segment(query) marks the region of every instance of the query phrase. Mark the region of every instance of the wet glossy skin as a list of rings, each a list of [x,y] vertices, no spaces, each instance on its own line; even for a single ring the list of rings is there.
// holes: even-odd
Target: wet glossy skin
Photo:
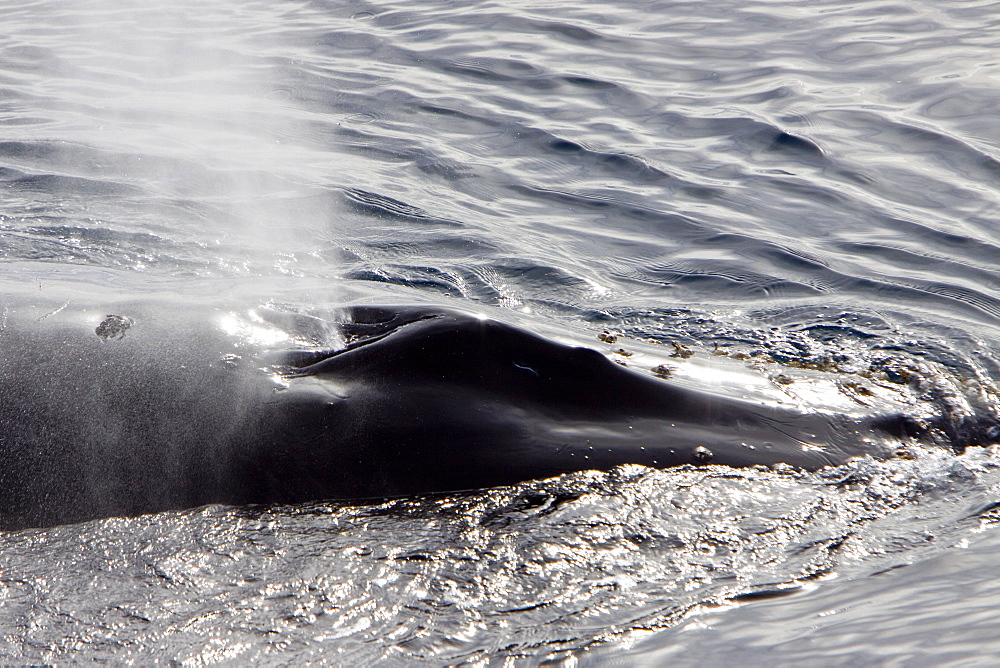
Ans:
[[[620,367],[593,349],[564,346],[504,323],[444,309],[421,307],[354,307],[345,311],[345,350],[291,354],[281,385],[260,370],[259,359],[221,364],[228,344],[218,333],[162,317],[140,317],[121,340],[101,340],[91,329],[63,327],[3,330],[0,375],[0,525],[9,529],[197,506],[206,503],[259,503],[379,497],[486,487],[629,463],[660,467],[710,463],[737,466],[784,463],[811,470],[872,452],[870,427],[852,420],[775,408],[689,390]]]
[[[812,470],[872,451],[860,440],[867,428],[851,421],[767,407],[690,390],[622,368],[595,350],[561,345],[503,323],[442,309],[355,309],[347,331],[360,339],[347,349],[302,369],[292,380],[284,408],[291,416],[289,444],[310,444],[320,429],[327,449],[293,446],[296,455],[261,453],[262,470],[283,470],[279,484],[251,495],[292,500],[330,496],[377,496],[486,487],[588,469],[604,469],[627,463],[666,467],[706,462],[738,466],[781,463]],[[285,479],[296,479],[297,485],[283,486]]]

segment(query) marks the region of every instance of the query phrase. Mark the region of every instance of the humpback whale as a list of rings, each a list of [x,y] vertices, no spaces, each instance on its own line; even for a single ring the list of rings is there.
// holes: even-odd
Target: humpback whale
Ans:
[[[271,313],[269,323],[284,318],[296,335],[334,326],[344,343],[328,351],[267,338],[277,330],[218,311],[213,325],[192,310],[125,306],[119,315],[69,305],[61,308],[5,307],[0,334],[0,528],[13,529],[194,507],[211,503],[240,504],[376,498],[492,487],[577,471],[635,464],[661,468],[710,463],[741,467],[782,463],[810,471],[865,455],[887,456],[886,432],[898,431],[899,421],[817,413],[703,391],[626,369],[592,348],[563,344],[498,320],[437,306],[345,307],[337,324],[289,313]]]

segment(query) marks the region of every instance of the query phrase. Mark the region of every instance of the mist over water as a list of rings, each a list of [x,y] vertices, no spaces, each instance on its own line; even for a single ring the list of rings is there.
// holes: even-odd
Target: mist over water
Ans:
[[[946,415],[956,423],[1000,417],[1000,142],[997,8],[989,3],[521,3],[288,1],[273,3],[0,2],[0,280],[5,294],[104,310],[129,299],[166,299],[238,314],[259,305],[326,316],[344,302],[427,302],[476,308],[547,335],[589,344],[639,369],[642,351],[660,348],[678,382],[704,382],[702,370],[727,365],[783,399],[834,412],[864,411],[883,401],[919,416]],[[723,661],[739,646],[744,663],[975,662],[998,652],[989,623],[998,602],[992,579],[1000,482],[994,449],[911,448],[892,462],[861,461],[817,474],[708,467],[659,472],[636,467],[464,494],[363,505],[203,509],[0,534],[0,656],[11,662],[213,663],[501,664],[505,661],[701,665]],[[23,360],[0,340],[5,369]],[[671,357],[675,343],[695,353],[689,362]]]
[[[205,6],[201,3],[183,3],[160,7],[143,3],[36,3],[4,13],[13,31],[4,52],[10,76],[5,151],[25,173],[9,175],[26,186],[22,213],[43,215],[26,232],[55,237],[54,244],[76,246],[79,253],[54,251],[54,258],[161,273],[182,272],[193,276],[295,274],[313,248],[311,238],[327,227],[336,203],[322,174],[338,171],[303,147],[301,122],[288,105],[289,90],[281,85],[274,62],[279,37],[264,26],[282,24],[282,12],[262,6]],[[51,200],[52,210],[38,211],[39,194]],[[18,209],[8,206],[7,218],[17,217]],[[17,113],[29,109],[40,118]]]

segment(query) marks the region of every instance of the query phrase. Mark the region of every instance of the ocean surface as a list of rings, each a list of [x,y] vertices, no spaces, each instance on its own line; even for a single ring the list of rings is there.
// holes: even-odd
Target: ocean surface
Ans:
[[[793,398],[833,412],[866,406],[879,391],[916,414],[946,414],[957,423],[1000,417],[1000,2],[956,0],[639,2],[621,1],[364,2],[289,0],[260,2],[0,1],[0,293],[57,294],[69,284],[80,301],[115,294],[274,304],[306,312],[355,301],[437,303],[511,315],[536,332],[565,331],[615,355],[597,336],[612,331],[620,344],[694,351],[690,364],[730,364]],[[913,446],[891,461],[862,460],[817,473],[706,467],[661,471],[628,467],[491,490],[363,505],[323,503],[294,507],[208,508],[0,534],[0,663],[427,665],[989,665],[999,657],[1000,451]]]

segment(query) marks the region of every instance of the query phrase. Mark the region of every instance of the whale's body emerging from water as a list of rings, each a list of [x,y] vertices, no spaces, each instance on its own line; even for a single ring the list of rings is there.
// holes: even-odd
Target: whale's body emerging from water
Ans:
[[[216,502],[235,504],[383,497],[495,486],[582,470],[637,464],[661,468],[707,462],[737,466],[783,463],[812,470],[877,451],[876,421],[814,413],[695,390],[620,367],[597,350],[560,344],[508,324],[438,307],[348,307],[339,325],[348,345],[332,352],[265,353],[274,343],[234,344],[234,336],[182,308],[161,312],[132,308],[123,317],[73,316],[71,310],[6,309],[0,337],[0,527],[17,528],[191,507]]]

